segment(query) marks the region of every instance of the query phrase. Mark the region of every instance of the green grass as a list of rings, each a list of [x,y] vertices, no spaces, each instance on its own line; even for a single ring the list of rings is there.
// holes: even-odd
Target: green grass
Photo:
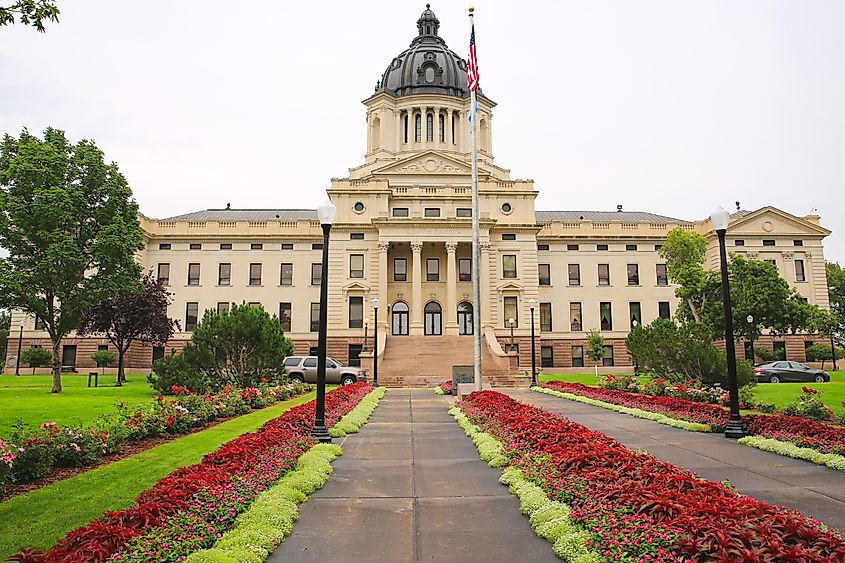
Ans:
[[[597,379],[594,373],[588,373],[584,374],[555,374],[539,375],[539,383],[544,383],[550,381],[560,381],[570,383],[580,383],[588,385],[596,385],[598,379],[602,377],[602,373]]]
[[[8,437],[13,424],[20,418],[29,424],[38,425],[47,421],[55,421],[61,425],[86,425],[103,413],[114,412],[115,401],[123,401],[129,405],[144,403],[159,394],[147,384],[146,375],[132,374],[127,375],[127,383],[120,387],[114,386],[115,375],[107,375],[100,379],[100,387],[87,387],[87,375],[63,374],[62,379],[63,392],[58,394],[49,393],[52,387],[52,375],[25,375],[20,376],[8,375],[0,375],[0,437]]]
[[[19,546],[49,548],[69,531],[85,524],[101,515],[103,511],[118,510],[131,506],[135,497],[177,468],[197,463],[206,454],[216,450],[224,443],[242,434],[252,431],[294,406],[314,399],[314,392],[240,417],[202,431],[164,444],[111,464],[50,485],[0,503],[0,560],[17,551]]]
[[[773,403],[780,407],[795,401],[802,393],[801,388],[805,386],[819,391],[817,398],[823,402],[830,408],[836,412],[845,412],[842,402],[845,401],[845,371],[830,372],[831,382],[818,384],[814,383],[780,383],[776,384],[766,383],[760,383],[754,387],[754,395],[757,400]]]

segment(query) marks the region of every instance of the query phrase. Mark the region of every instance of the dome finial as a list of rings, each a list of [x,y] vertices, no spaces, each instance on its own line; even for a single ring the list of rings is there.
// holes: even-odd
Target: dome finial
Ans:
[[[417,26],[419,31],[419,36],[437,36],[440,22],[430,8],[430,3],[426,3],[426,10],[421,15],[417,22]]]

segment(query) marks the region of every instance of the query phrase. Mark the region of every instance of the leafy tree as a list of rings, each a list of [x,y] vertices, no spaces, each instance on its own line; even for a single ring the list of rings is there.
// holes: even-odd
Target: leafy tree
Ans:
[[[5,361],[10,325],[10,316],[8,312],[0,309],[0,361]]]
[[[21,353],[20,364],[26,363],[33,368],[33,375],[35,372],[35,368],[49,364],[53,356],[49,351],[41,347],[35,346],[25,350]]]
[[[836,324],[834,332],[835,341],[841,345],[845,345],[845,270],[837,263],[827,262],[826,269],[830,307],[836,319]]]
[[[104,334],[117,349],[118,365],[117,385],[121,385],[125,381],[124,368],[124,355],[134,341],[138,341],[153,345],[164,345],[172,336],[179,323],[167,317],[167,309],[172,300],[167,288],[148,272],[144,277],[140,286],[134,291],[106,299],[84,313],[78,332],[82,336],[93,334]]]
[[[701,320],[699,312],[700,307],[706,304],[709,294],[706,290],[709,281],[713,276],[713,272],[707,271],[703,265],[707,244],[706,238],[698,233],[677,228],[669,232],[665,241],[659,252],[666,262],[667,274],[670,280],[678,286],[675,292],[681,303],[681,307],[691,318],[697,322]]]
[[[115,353],[109,350],[98,350],[90,355],[91,358],[97,365],[103,369],[104,374],[104,367],[109,367],[113,365],[116,359]]]
[[[760,346],[755,348],[755,354],[760,357],[763,363],[767,363],[776,361],[785,360],[785,348],[771,349]]]
[[[14,24],[16,15],[21,24],[34,26],[39,32],[45,32],[44,21],[58,22],[59,10],[54,0],[17,0],[9,6],[4,7],[0,7],[0,26]]]
[[[822,363],[821,369],[824,369],[824,362],[833,359],[832,350],[831,346],[828,344],[815,343],[806,349],[807,361],[821,361]],[[845,358],[845,350],[839,347],[835,348],[836,359],[841,359]]]
[[[597,330],[592,330],[587,333],[587,348],[585,353],[589,359],[595,363],[596,376],[598,376],[598,362],[602,361],[604,357],[604,338]]]
[[[0,144],[0,245],[10,253],[0,260],[0,294],[5,294],[10,305],[32,313],[43,322],[51,340],[53,355],[53,393],[61,392],[59,345],[62,338],[79,326],[83,312],[96,303],[137,286],[141,271],[132,256],[143,247],[143,237],[137,218],[137,205],[131,198],[131,190],[115,163],[105,164],[102,153],[92,141],[83,140],[71,146],[63,132],[50,128],[45,131],[43,141],[24,130],[17,139],[6,134]]]

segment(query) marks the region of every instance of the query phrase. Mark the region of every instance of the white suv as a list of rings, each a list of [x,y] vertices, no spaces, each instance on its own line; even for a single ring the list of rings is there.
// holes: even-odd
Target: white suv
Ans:
[[[316,356],[290,356],[285,358],[284,365],[288,378],[292,381],[316,383],[318,359]],[[326,382],[346,385],[365,380],[365,373],[359,367],[344,366],[327,356],[326,361]]]

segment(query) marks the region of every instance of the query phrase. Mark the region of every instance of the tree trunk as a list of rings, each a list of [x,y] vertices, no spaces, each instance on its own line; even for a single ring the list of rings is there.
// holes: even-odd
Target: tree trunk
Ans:
[[[595,375],[597,379],[598,377],[598,364],[596,361],[594,368],[595,366]]]
[[[121,387],[125,380],[124,375],[124,370],[123,366],[124,362],[124,355],[125,351],[118,347],[118,360],[117,381],[116,385]]]
[[[59,355],[60,340],[54,340],[52,343],[53,352],[52,363],[53,384],[51,393],[62,393],[61,374],[61,359]]]

